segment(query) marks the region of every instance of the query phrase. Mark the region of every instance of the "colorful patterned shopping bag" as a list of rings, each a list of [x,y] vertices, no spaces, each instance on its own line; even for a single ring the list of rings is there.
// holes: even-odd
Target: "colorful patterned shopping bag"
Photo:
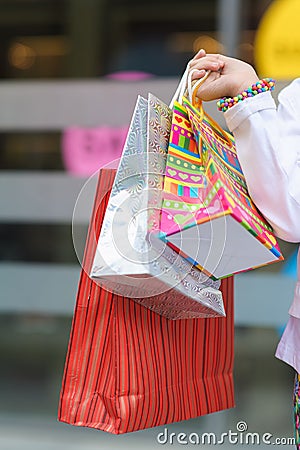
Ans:
[[[90,427],[117,434],[129,432],[188,419],[233,407],[234,403],[233,376],[233,278],[222,280],[221,287],[227,313],[226,317],[204,319],[170,320],[127,298],[113,294],[103,289],[88,276],[108,199],[115,175],[114,170],[102,170],[100,173],[94,208],[90,224],[85,251],[84,268],[81,273],[61,391],[58,415],[59,420],[73,425]]]
[[[233,137],[220,128],[208,115],[194,106],[184,98],[181,105],[175,101],[164,186],[164,195],[161,219],[161,238],[190,262],[214,278],[222,278],[232,274],[282,260],[283,258],[271,227],[256,208],[249,195],[244,176],[237,157]]]

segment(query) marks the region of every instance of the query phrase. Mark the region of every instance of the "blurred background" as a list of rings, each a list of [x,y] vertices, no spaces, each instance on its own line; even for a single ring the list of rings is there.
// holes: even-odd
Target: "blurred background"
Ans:
[[[0,448],[4,450],[28,449],[35,450],[113,448],[157,448],[156,435],[164,427],[120,437],[110,436],[100,431],[78,429],[56,422],[58,400],[80,268],[72,243],[71,226],[72,214],[76,199],[88,176],[96,170],[100,162],[105,163],[118,157],[137,95],[151,91],[166,102],[170,100],[187,62],[200,48],[241,58],[255,66],[260,74],[278,78],[275,94],[296,75],[300,38],[295,20],[299,15],[297,2],[290,0],[150,0],[0,0],[0,319]],[[235,409],[170,426],[170,430],[203,432],[208,431],[226,432],[240,420],[247,421],[250,431],[268,432],[280,437],[292,437],[292,394],[293,370],[274,358],[274,352],[287,318],[296,276],[296,245],[280,242],[285,258],[283,263],[236,276],[235,388],[237,405]],[[223,119],[214,104],[207,104],[210,114],[222,124]],[[285,27],[277,27],[282,21],[289,24],[289,38]],[[88,210],[82,222],[84,228],[88,220]]]

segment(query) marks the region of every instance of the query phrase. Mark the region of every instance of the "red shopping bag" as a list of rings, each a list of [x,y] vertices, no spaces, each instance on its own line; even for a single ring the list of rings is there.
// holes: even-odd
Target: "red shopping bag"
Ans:
[[[200,319],[168,320],[128,298],[118,296],[106,291],[89,278],[86,271],[82,270],[61,391],[58,420],[74,425],[95,428],[117,434],[124,433],[184,420],[229,408],[234,406],[233,376],[233,277],[223,280],[221,285],[227,317]],[[85,264],[90,265],[94,253],[109,192],[100,204],[93,212],[86,245]],[[95,204],[112,185],[115,173],[113,170],[102,170],[100,174]]]

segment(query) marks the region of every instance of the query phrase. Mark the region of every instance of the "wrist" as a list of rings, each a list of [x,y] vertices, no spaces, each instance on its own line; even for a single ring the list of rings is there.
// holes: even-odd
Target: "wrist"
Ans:
[[[238,72],[232,73],[231,80],[231,88],[229,94],[232,98],[250,87],[259,81],[259,77],[253,67],[247,64],[243,64]]]
[[[254,76],[246,78],[243,80],[242,80],[231,87],[230,93],[229,95],[230,97],[234,97],[245,91],[254,85],[258,82],[259,82],[259,79],[257,75],[254,75]]]

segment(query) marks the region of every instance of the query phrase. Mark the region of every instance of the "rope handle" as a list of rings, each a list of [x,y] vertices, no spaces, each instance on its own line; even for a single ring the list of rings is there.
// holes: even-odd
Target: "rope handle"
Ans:
[[[171,101],[169,105],[170,109],[173,109],[175,101],[181,104],[182,104],[182,100],[186,89],[188,76],[189,71],[190,67],[190,62],[189,62],[184,72],[178,85]]]
[[[198,89],[205,81],[208,77],[212,71],[207,71],[203,78],[198,80],[193,84],[191,80],[191,76],[194,71],[192,70],[188,77],[188,99],[192,104],[198,111],[200,116],[201,122],[204,118],[204,114],[206,120],[214,130],[220,134],[228,144],[231,148],[233,144],[228,134],[211,116],[204,112],[202,100],[197,97],[197,93]]]

